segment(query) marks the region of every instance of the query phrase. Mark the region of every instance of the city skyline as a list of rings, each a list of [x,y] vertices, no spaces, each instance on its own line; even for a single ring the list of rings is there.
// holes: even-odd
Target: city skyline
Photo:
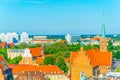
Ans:
[[[106,30],[106,34],[120,34],[118,29],[120,25],[119,21],[120,19],[119,13],[120,13],[119,9],[120,7],[120,1],[118,0],[100,0],[102,1],[94,0],[10,0],[12,1],[6,0],[1,0],[0,3],[0,29],[1,27],[0,32],[16,32],[20,33],[23,32],[27,32],[30,34],[43,34],[41,35],[50,34],[68,34],[66,33],[75,34],[101,34],[101,29],[103,20],[103,16],[102,15],[104,11],[105,17],[105,22]]]

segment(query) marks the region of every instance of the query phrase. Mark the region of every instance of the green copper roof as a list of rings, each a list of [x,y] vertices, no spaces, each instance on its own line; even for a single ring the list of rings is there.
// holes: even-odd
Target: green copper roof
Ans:
[[[106,33],[105,30],[105,22],[103,18],[102,29],[102,38],[105,38]],[[103,16],[104,18],[104,13]]]

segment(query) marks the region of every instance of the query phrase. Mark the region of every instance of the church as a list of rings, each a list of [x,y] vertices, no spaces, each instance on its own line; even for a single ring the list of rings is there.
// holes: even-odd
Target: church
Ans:
[[[107,49],[108,41],[105,37],[105,24],[103,24],[102,27],[102,38],[101,36],[99,45],[100,49],[97,49],[85,50],[82,48],[81,47],[80,51],[75,52],[71,52],[70,59],[70,70],[71,80],[81,80],[81,75],[85,74],[84,75],[87,77],[85,78],[89,78],[93,76],[98,77],[99,75],[103,75],[110,71],[112,66],[112,52],[108,52]]]

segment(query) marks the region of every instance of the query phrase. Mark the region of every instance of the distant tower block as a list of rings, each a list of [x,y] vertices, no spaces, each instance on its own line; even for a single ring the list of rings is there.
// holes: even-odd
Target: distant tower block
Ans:
[[[68,44],[71,44],[71,35],[70,34],[66,34],[65,38]]]

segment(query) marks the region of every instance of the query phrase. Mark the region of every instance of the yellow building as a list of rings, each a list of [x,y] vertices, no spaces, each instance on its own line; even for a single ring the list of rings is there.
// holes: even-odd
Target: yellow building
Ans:
[[[112,53],[107,51],[107,40],[103,38],[100,40],[100,50],[96,49],[92,50],[94,49],[88,50],[83,50],[83,48],[81,48],[81,50],[77,52],[72,52],[70,58],[70,66],[71,76],[71,80],[80,80],[80,76],[82,72],[83,73],[85,74],[87,78],[94,76],[98,76],[98,75],[107,73],[109,70],[110,68],[111,70],[112,62]]]
[[[87,76],[88,77],[92,76],[93,72],[93,67],[90,62],[90,60],[86,55],[84,49],[83,51],[83,47],[79,52],[72,52],[71,55],[71,61],[70,59],[71,67],[71,80],[80,80],[80,76],[83,71]]]
[[[4,57],[2,56],[0,56],[0,80],[13,80],[12,71],[10,67],[9,69],[9,66]]]
[[[0,80],[4,80],[4,74],[3,76],[2,71],[0,67]]]
[[[7,49],[7,52],[8,58],[12,59],[16,57],[21,56],[24,54],[24,49]]]
[[[23,54],[22,59],[19,63],[20,64],[35,65],[37,65],[36,62],[35,63],[32,59],[32,54],[30,53],[30,49],[26,48],[28,49],[25,49],[25,53]]]
[[[65,76],[64,72],[57,66],[53,65],[43,65],[39,66],[31,65],[15,65],[12,69],[13,74],[15,78],[15,79],[16,80],[20,80],[22,79],[16,79],[16,77],[19,77],[17,76],[21,77],[18,75],[18,73],[21,73],[22,76],[21,76],[23,79],[22,80],[27,80],[23,78],[26,76],[25,75],[27,76],[25,77],[30,77],[33,78],[34,76],[34,80],[35,80],[35,78],[36,75],[35,74],[29,75],[29,76],[25,74],[22,74],[27,71],[28,72],[37,72],[35,73],[40,72],[44,74],[45,75],[37,75],[39,76],[41,77],[39,78],[43,78],[41,76],[45,76],[45,78],[49,78],[51,80],[71,80],[69,78]],[[45,79],[36,79],[37,80],[47,80]]]

